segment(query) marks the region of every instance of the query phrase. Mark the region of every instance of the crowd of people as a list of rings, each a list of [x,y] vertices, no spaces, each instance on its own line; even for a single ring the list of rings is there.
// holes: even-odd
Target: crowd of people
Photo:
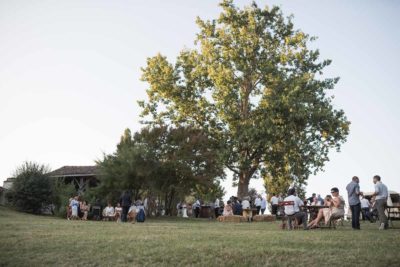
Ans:
[[[327,225],[333,221],[344,218],[345,214],[345,200],[339,193],[339,188],[333,187],[329,195],[322,198],[320,194],[313,193],[311,197],[304,199],[298,197],[294,188],[289,189],[285,198],[280,194],[273,194],[270,199],[270,210],[272,215],[279,216],[288,216],[295,219],[305,229],[317,228],[322,221]],[[125,191],[121,196],[118,202],[114,206],[110,201],[103,210],[101,206],[97,201],[92,207],[85,201],[76,196],[70,199],[67,209],[67,216],[68,220],[87,220],[90,209],[94,219],[122,222],[143,222],[145,219],[145,205],[140,199],[133,201],[129,191]],[[386,201],[388,197],[388,189],[381,181],[380,176],[376,175],[373,178],[375,189],[370,202],[360,190],[360,181],[358,177],[354,176],[346,188],[348,197],[348,204],[351,214],[352,228],[356,230],[360,229],[360,215],[362,215],[362,220],[368,220],[372,222],[379,218],[380,224],[379,229],[388,229],[388,219],[385,213]],[[178,216],[199,218],[202,207],[207,206],[210,210],[210,218],[214,217],[238,215],[243,216],[247,221],[251,222],[254,214],[264,215],[268,207],[268,202],[266,198],[259,195],[253,198],[249,197],[244,197],[243,199],[233,196],[225,203],[217,198],[213,203],[203,203],[200,199],[196,199],[193,204],[188,204],[179,202],[176,207]],[[311,208],[308,210],[316,210],[315,214],[311,214],[305,207]],[[290,205],[282,205],[282,203],[290,203]],[[310,209],[313,207],[318,207],[318,209]],[[289,220],[290,228],[292,220]]]
[[[135,223],[136,222],[144,222],[145,218],[145,210],[144,203],[139,199],[133,202],[131,195],[129,191],[125,191],[122,195],[118,201],[115,206],[110,202],[103,209],[99,199],[92,206],[88,205],[86,201],[82,200],[78,195],[74,197],[69,199],[69,204],[67,207],[67,220],[88,220],[88,212],[92,210],[93,219],[106,221],[127,222]]]

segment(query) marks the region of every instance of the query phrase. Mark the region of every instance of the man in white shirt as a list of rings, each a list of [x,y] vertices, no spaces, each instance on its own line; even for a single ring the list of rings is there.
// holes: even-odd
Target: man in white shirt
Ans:
[[[255,200],[255,203],[254,203],[257,209],[257,215],[258,215],[261,209],[261,204],[262,200],[260,195],[259,194]]]
[[[370,220],[371,222],[370,213],[370,203],[368,199],[366,199],[362,194],[361,196],[362,198],[360,202],[361,203],[362,219],[363,221],[368,220]]]
[[[293,205],[285,205],[284,207],[285,211],[285,215],[289,216],[293,216],[298,222],[303,224],[303,228],[304,230],[308,230],[307,223],[307,213],[302,211],[300,211],[300,207],[304,205],[303,201],[298,197],[294,194],[296,193],[294,188],[290,188],[288,192],[289,196],[284,199],[284,202],[293,202]],[[288,220],[289,228],[292,229],[292,220],[289,218]]]
[[[273,194],[272,198],[271,199],[271,205],[272,209],[271,212],[273,215],[277,215],[278,206],[279,202],[279,198],[275,195],[277,194]]]
[[[252,211],[250,205],[249,198],[247,197],[246,196],[242,202],[243,217],[245,217],[245,219],[249,222],[251,222],[252,215]]]
[[[261,213],[263,216],[267,207],[267,203],[266,198],[263,197],[261,201]]]
[[[177,212],[177,217],[180,217],[182,214],[182,209],[181,202],[178,202],[176,206]]]
[[[388,219],[385,213],[385,209],[387,204],[388,192],[388,190],[386,186],[381,182],[381,178],[378,174],[373,177],[373,182],[375,185],[375,191],[373,195],[371,196],[375,196],[376,201],[375,205],[377,209],[379,218],[381,224],[380,225],[379,230],[384,230],[388,229]]]

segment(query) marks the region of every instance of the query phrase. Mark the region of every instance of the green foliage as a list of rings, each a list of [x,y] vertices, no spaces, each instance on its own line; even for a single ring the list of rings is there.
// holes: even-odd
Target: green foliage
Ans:
[[[48,166],[33,162],[25,162],[17,168],[14,174],[15,180],[11,189],[8,193],[7,196],[11,204],[19,210],[31,213],[39,214],[43,206],[46,205],[51,204],[53,197],[52,184],[47,174],[49,170]]]
[[[126,130],[117,147],[117,151],[110,155],[104,155],[104,159],[97,162],[100,169],[100,185],[97,190],[97,196],[106,196],[108,200],[116,201],[123,190],[131,190],[135,198],[147,196],[156,197],[164,202],[167,214],[171,212],[176,201],[192,194],[210,197],[216,195],[221,196],[223,192],[217,179],[223,178],[223,166],[219,161],[219,155],[211,148],[213,145],[210,139],[200,131],[194,129],[182,127],[176,128],[160,126],[144,128],[132,137],[131,132]]]
[[[198,18],[197,23],[200,29],[196,40],[197,48],[192,50],[184,49],[172,65],[162,54],[149,58],[143,72],[142,80],[148,83],[148,101],[140,101],[146,123],[158,124],[163,123],[178,126],[188,125],[203,132],[216,144],[213,148],[222,151],[224,165],[234,173],[234,177],[238,182],[238,196],[247,196],[249,180],[254,177],[265,177],[269,186],[277,180],[281,185],[293,182],[290,176],[295,175],[298,183],[305,184],[309,175],[322,169],[328,159],[328,152],[333,148],[339,149],[349,133],[349,123],[343,111],[334,109],[331,96],[326,93],[338,83],[338,78],[323,78],[323,71],[332,61],[319,59],[319,51],[310,49],[308,45],[314,38],[295,28],[290,17],[286,19],[278,7],[260,9],[254,2],[251,6],[240,9],[234,6],[233,1],[225,0],[219,5],[224,9],[217,19],[205,21]]]
[[[64,181],[60,180],[54,180],[52,186],[53,186],[52,193],[53,196],[52,203],[55,207],[54,211],[56,216],[63,217],[67,216],[66,215],[67,210],[66,208],[69,204],[69,199],[77,194],[75,186],[71,183],[72,184],[65,184]]]

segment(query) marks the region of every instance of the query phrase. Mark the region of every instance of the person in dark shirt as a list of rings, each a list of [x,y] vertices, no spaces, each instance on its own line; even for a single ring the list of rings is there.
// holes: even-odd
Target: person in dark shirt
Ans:
[[[310,204],[314,202],[314,197],[315,199],[316,195],[314,192],[311,197],[307,198],[307,202]]]
[[[131,197],[131,195],[129,191],[125,191],[122,195],[119,202],[122,207],[121,221],[123,222],[127,222],[127,215],[132,202]]]
[[[243,211],[242,209],[242,205],[240,200],[236,200],[234,207],[234,215],[242,215]]]

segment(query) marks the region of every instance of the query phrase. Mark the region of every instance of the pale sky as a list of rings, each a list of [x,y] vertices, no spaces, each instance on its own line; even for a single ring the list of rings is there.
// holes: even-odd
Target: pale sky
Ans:
[[[195,21],[196,16],[203,18],[215,18],[219,13],[218,1],[191,0],[101,1],[72,1],[12,1],[0,0],[0,185],[23,161],[28,160],[47,164],[53,169],[66,165],[91,165],[104,153],[112,153],[124,129],[128,127],[134,131],[140,128],[139,108],[136,101],[145,98],[146,84],[140,81],[141,67],[145,66],[146,58],[161,52],[172,61],[183,47],[193,47],[193,41],[198,30]],[[398,172],[400,142],[397,136],[400,129],[399,87],[400,37],[400,1],[309,1],[275,1],[256,1],[260,6],[278,4],[287,15],[294,14],[295,26],[312,35],[320,37],[312,46],[320,49],[322,57],[332,59],[333,63],[325,73],[329,76],[340,76],[341,80],[334,90],[336,107],[344,109],[351,123],[349,140],[342,148],[342,153],[330,153],[331,161],[326,164],[325,171],[309,179],[308,193],[316,192],[326,196],[332,186],[337,186],[342,192],[353,175],[359,175],[361,190],[373,191],[372,176],[379,173],[390,190],[400,191],[400,178]],[[231,188],[231,182],[229,178],[223,183],[229,196],[236,193],[236,188]],[[260,191],[264,190],[261,180],[253,180],[250,185]],[[241,6],[252,1],[234,1]]]

